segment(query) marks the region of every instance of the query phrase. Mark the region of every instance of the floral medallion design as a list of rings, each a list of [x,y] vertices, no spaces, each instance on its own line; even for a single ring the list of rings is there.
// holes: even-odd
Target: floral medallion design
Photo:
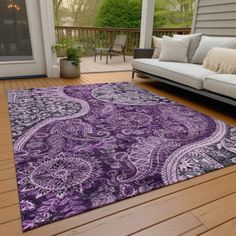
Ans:
[[[132,84],[124,82],[120,83],[101,84],[22,90],[9,92],[9,108],[14,146],[16,168],[23,230],[25,231],[97,208],[171,184],[210,172],[236,163],[236,128],[179,104],[141,89]]]
[[[71,156],[69,155],[65,156],[62,152],[54,158],[50,157],[46,157],[38,163],[32,163],[32,168],[30,168],[21,172],[25,176],[19,183],[24,187],[21,192],[31,191],[33,185],[35,190],[37,189],[37,193],[36,198],[37,199],[49,193],[53,193],[56,197],[63,198],[65,194],[68,190],[74,189],[76,191],[83,193],[83,184],[86,184],[86,181],[92,181],[99,177],[101,171],[99,168],[99,161],[93,157],[76,157],[75,155]]]

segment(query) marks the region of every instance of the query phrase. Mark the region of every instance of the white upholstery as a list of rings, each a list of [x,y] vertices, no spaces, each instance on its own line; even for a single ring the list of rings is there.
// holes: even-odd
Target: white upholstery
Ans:
[[[135,59],[132,63],[133,68],[150,74],[168,79],[197,89],[203,89],[203,81],[205,77],[211,75],[215,74],[215,72],[213,72],[204,68],[200,65],[174,62],[166,62],[160,61],[157,59]]]
[[[211,48],[204,60],[203,65],[204,68],[214,71],[218,73],[225,74],[235,74],[236,76],[236,49],[220,48],[216,47],[217,48]]]
[[[196,51],[194,56],[192,60],[192,63],[198,64],[202,64],[210,49],[214,47],[228,48],[235,49],[236,49],[236,38],[230,37],[216,37],[202,36],[199,46]]]
[[[200,42],[203,35],[202,33],[197,33],[199,34],[194,34],[182,35],[174,34],[173,38],[186,38],[186,37],[190,38],[190,44],[188,50],[187,56],[188,58],[188,62],[192,62],[192,59],[198,47]]]
[[[182,62],[187,63],[188,61],[187,55],[190,43],[190,39],[189,37],[179,38],[172,38],[167,36],[163,36],[162,40],[161,51],[159,58],[159,61],[163,61]]]
[[[157,38],[159,37],[152,36],[154,47],[155,47],[154,52],[152,58],[157,58],[155,59],[159,58],[161,51],[162,42],[162,38]]]
[[[204,89],[223,95],[236,99],[236,75],[222,74],[214,74],[216,75],[211,75],[206,77],[204,83]]]

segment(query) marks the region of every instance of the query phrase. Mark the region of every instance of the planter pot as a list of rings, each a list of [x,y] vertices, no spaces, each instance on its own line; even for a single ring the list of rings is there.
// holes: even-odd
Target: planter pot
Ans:
[[[80,63],[77,65],[73,65],[71,61],[69,61],[65,58],[60,60],[60,76],[63,78],[79,78],[80,76]]]

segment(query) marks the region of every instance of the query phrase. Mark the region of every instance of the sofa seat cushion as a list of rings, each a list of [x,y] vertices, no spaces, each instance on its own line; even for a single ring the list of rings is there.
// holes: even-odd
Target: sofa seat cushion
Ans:
[[[142,71],[156,76],[165,78],[175,82],[189,86],[200,90],[203,89],[203,83],[204,79],[206,76],[215,74],[215,72],[213,72],[202,67],[201,65],[185,63],[171,62],[166,62],[160,61],[157,59],[135,59],[132,63],[133,68]]]
[[[206,90],[230,97],[236,99],[236,75],[222,74],[214,74],[216,75],[211,75],[206,77],[204,81],[204,85],[203,86]]]

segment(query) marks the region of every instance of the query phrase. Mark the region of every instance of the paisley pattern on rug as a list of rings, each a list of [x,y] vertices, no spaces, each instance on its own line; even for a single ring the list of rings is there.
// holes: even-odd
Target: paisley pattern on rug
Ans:
[[[23,230],[28,230],[96,208],[168,185],[210,172],[214,170],[236,164],[236,128],[179,104],[141,89],[130,83],[116,83],[88,85],[9,91],[9,108],[13,138]]]

